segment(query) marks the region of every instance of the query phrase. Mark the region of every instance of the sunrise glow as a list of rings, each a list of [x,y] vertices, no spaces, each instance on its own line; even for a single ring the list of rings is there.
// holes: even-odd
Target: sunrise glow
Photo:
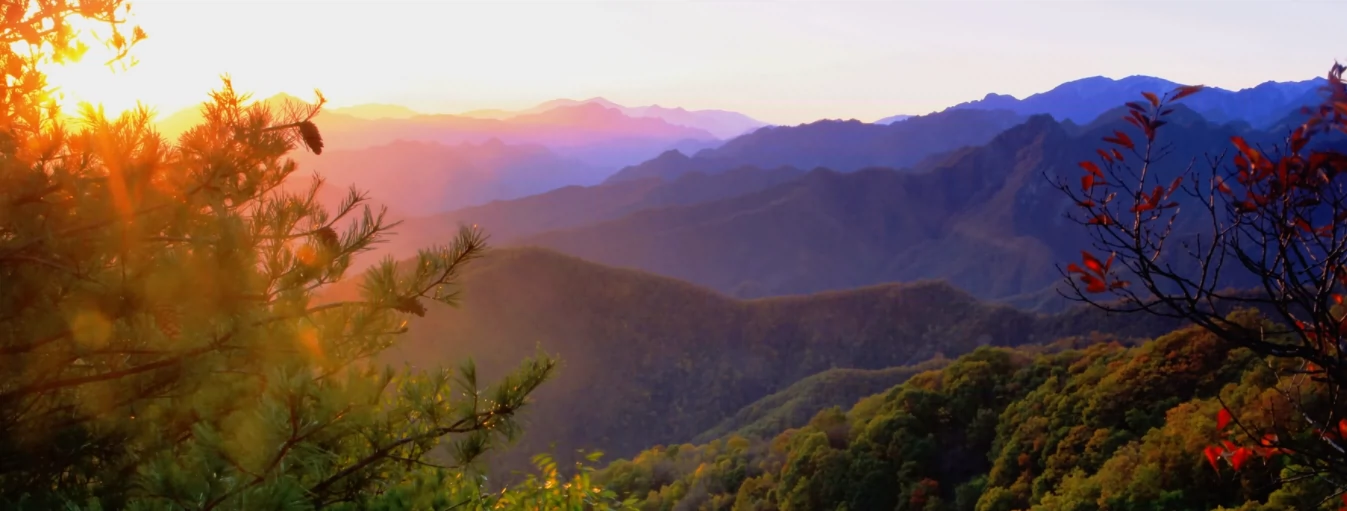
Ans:
[[[238,86],[263,97],[282,92],[305,96],[318,87],[335,107],[369,103],[399,104],[424,112],[450,113],[489,108],[525,108],[550,99],[602,97],[627,105],[659,105],[736,110],[769,122],[791,124],[825,118],[875,119],[899,113],[922,114],[994,92],[1022,97],[1079,77],[1142,74],[1237,89],[1269,80],[1300,80],[1321,74],[1323,57],[1293,50],[1301,41],[1272,36],[1303,23],[1302,11],[1330,18],[1347,12],[1347,3],[1307,2],[1300,8],[1217,9],[1209,2],[1164,3],[1165,17],[1153,15],[1158,2],[1016,1],[786,2],[781,3],[701,2],[394,2],[146,0],[134,4],[133,17],[150,35],[132,52],[141,64],[116,75],[93,58],[52,74],[69,98],[105,104],[110,111],[130,108],[143,99],[165,115],[201,102],[227,72]],[[1176,41],[1137,36],[1136,27],[1185,35],[1182,58],[1175,56]],[[1243,22],[1256,22],[1263,30],[1235,33],[1226,28]],[[1309,39],[1339,37],[1330,31],[1303,33]]]

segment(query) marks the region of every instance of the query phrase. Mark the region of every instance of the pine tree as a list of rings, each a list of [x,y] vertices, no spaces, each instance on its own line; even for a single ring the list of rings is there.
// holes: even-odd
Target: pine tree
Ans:
[[[412,262],[382,261],[364,275],[359,300],[322,301],[321,291],[349,276],[353,257],[384,238],[392,224],[355,189],[331,212],[316,201],[320,178],[296,193],[290,185],[301,177],[288,152],[301,148],[322,154],[322,136],[314,120],[323,101],[276,111],[235,91],[227,79],[203,107],[204,121],[172,143],[156,134],[146,109],[109,119],[91,107],[71,122],[53,104],[38,64],[76,57],[85,50],[69,22],[94,20],[109,28],[108,44],[122,57],[145,33],[126,26],[123,0],[10,0],[3,2],[0,59],[7,76],[0,100],[0,427],[0,506],[9,509],[471,509],[538,508],[524,503],[529,495],[548,494],[555,500],[580,490],[588,499],[568,499],[567,509],[607,508],[612,495],[590,487],[583,470],[570,482],[558,480],[554,470],[509,492],[487,492],[473,461],[518,433],[515,415],[555,369],[555,361],[540,354],[494,385],[482,385],[470,361],[457,370],[393,371],[374,362],[431,302],[455,303],[459,272],[486,250],[483,233],[465,228],[450,244],[422,250]],[[36,51],[19,53],[23,41]]]

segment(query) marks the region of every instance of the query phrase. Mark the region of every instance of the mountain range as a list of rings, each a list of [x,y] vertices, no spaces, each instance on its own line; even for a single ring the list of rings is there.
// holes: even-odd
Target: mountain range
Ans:
[[[1090,122],[1106,111],[1130,101],[1138,100],[1142,92],[1165,92],[1173,90],[1182,84],[1159,78],[1136,75],[1118,79],[1095,76],[1064,83],[1048,91],[1017,99],[1012,96],[989,93],[984,99],[957,104],[949,109],[1005,109],[1025,115],[1049,114],[1058,119],[1084,123]],[[1303,106],[1319,104],[1322,99],[1317,90],[1327,83],[1322,77],[1308,80],[1288,82],[1265,82],[1254,87],[1233,91],[1216,87],[1208,87],[1202,93],[1183,100],[1184,104],[1211,121],[1219,123],[1243,121],[1259,129],[1269,128],[1288,114]]]
[[[915,165],[924,159],[942,152],[983,144],[1002,131],[1023,121],[1023,116],[1007,110],[958,110],[911,118],[900,123],[885,125],[848,121],[827,120],[790,127],[768,127],[731,140],[716,148],[703,150],[690,157],[678,152],[667,152],[642,164],[625,168],[610,177],[609,182],[655,176],[668,179],[692,171],[711,173],[744,166],[772,167],[789,166],[805,169],[821,167],[839,171],[849,171],[876,166],[903,168]]]
[[[461,113],[460,116],[493,119],[509,119],[523,115],[536,114],[560,108],[592,104],[619,111],[631,118],[657,118],[674,125],[700,129],[722,139],[730,139],[750,132],[767,124],[740,113],[722,110],[687,110],[680,107],[668,108],[657,105],[630,107],[621,105],[600,97],[596,97],[583,101],[567,99],[552,100],[527,109],[517,111],[497,110],[478,110]]]
[[[442,114],[409,116],[409,111],[385,105],[370,105],[325,111],[313,120],[321,127],[325,143],[331,149],[361,149],[385,145],[399,141],[432,142],[451,145],[467,143],[480,144],[495,139],[507,144],[542,145],[562,157],[576,159],[590,166],[612,170],[645,160],[674,147],[685,147],[694,142],[706,148],[721,140],[704,130],[670,123],[655,117],[631,117],[618,110],[593,103],[583,103],[523,114],[504,119],[492,119]],[[160,132],[171,140],[202,119],[198,109],[192,107],[161,118],[157,124]],[[261,101],[275,109],[287,104],[306,104],[301,99],[281,94]]]
[[[739,167],[730,172],[669,172],[632,179],[611,179],[600,186],[567,188],[540,195],[408,221],[404,227],[407,240],[389,247],[397,257],[408,256],[415,240],[449,238],[458,224],[479,224],[505,245],[545,247],[598,262],[671,276],[743,298],[800,294],[893,282],[944,279],[978,297],[1052,311],[1066,304],[1052,290],[1061,280],[1055,264],[1073,259],[1087,242],[1083,230],[1071,228],[1063,216],[1071,204],[1044,176],[1074,179],[1079,172],[1077,162],[1091,157],[1101,138],[1127,126],[1117,108],[1087,126],[1038,114],[993,136],[986,144],[922,156],[912,170],[876,167],[850,172],[821,169]],[[1195,158],[1225,149],[1232,135],[1242,135],[1253,143],[1276,141],[1276,133],[1251,129],[1246,123],[1215,124],[1187,107],[1177,106],[1160,141],[1174,143],[1172,154],[1156,171],[1176,175]],[[1020,119],[1013,115],[967,109],[920,117],[889,127],[855,123],[824,124],[840,131],[890,129],[943,119]],[[793,136],[779,136],[776,144],[755,143],[763,155],[787,150]],[[876,145],[877,153],[851,152],[846,156],[858,160],[894,154],[888,146]],[[798,128],[766,128],[744,138],[754,138]],[[970,133],[952,122],[947,132]]]
[[[1049,299],[1062,278],[1054,265],[1077,258],[1089,240],[1062,216],[1071,203],[1051,184],[1057,177],[1073,183],[1103,137],[1131,127],[1122,121],[1125,107],[1100,105],[1098,114],[1081,121],[1006,108],[986,110],[963,106],[886,125],[841,120],[759,129],[714,148],[665,154],[589,186],[564,186],[541,193],[407,220],[381,255],[408,256],[412,248],[447,241],[461,224],[481,225],[499,248],[465,272],[461,308],[436,307],[411,321],[409,337],[387,356],[390,362],[429,366],[473,357],[486,380],[498,375],[539,348],[562,359],[561,374],[540,391],[519,444],[496,460],[502,467],[519,468],[530,454],[551,450],[564,462],[575,449],[599,449],[621,458],[653,445],[708,439],[734,431],[778,432],[820,409],[910,377],[913,370],[893,369],[966,353],[984,344],[1018,346],[1101,332],[1108,338],[1150,337],[1178,326],[1174,321],[1105,314]],[[1151,169],[1156,175],[1177,176],[1196,158],[1224,149],[1235,134],[1255,144],[1279,140],[1276,127],[1259,127],[1252,108],[1233,120],[1186,103],[1174,110],[1160,141],[1171,145],[1171,156]],[[331,299],[355,292],[358,280],[332,291]],[[1258,119],[1286,119],[1294,113],[1269,111]],[[571,108],[614,110],[592,103]],[[1006,303],[1040,308],[1033,313]]]

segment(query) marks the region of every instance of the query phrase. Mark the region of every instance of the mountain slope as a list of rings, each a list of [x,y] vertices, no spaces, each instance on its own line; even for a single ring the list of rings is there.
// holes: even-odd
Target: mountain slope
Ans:
[[[399,259],[412,256],[417,248],[451,239],[461,225],[478,225],[490,234],[494,243],[508,243],[524,237],[552,230],[572,228],[617,218],[637,211],[693,204],[723,199],[757,191],[799,178],[804,172],[793,168],[761,169],[746,167],[716,174],[690,173],[669,182],[655,178],[597,185],[588,187],[570,186],[531,196],[510,200],[502,200],[439,214],[408,219],[398,229],[399,234],[387,244],[376,248],[377,255],[390,254]]]
[[[1231,346],[1196,328],[1185,328],[1131,348],[1109,342],[1060,350],[981,348],[936,371],[920,374],[891,389],[866,398],[849,408],[824,410],[804,424],[767,440],[733,435],[701,445],[654,446],[629,460],[615,461],[595,478],[622,497],[634,497],[639,509],[1068,510],[1123,509],[1207,510],[1211,509],[1328,510],[1337,496],[1331,486],[1279,477],[1277,457],[1241,471],[1215,470],[1203,458],[1203,448],[1220,435],[1215,417],[1226,407],[1236,416],[1266,414],[1270,405],[1257,397],[1273,392],[1259,372],[1272,363]]]
[[[760,438],[770,438],[788,429],[803,426],[820,411],[835,406],[848,409],[862,398],[882,392],[922,372],[939,369],[947,365],[949,360],[941,356],[919,364],[881,369],[830,369],[800,380],[783,390],[760,399],[745,407],[707,431],[691,440],[695,443],[702,443],[734,434]]]
[[[623,169],[610,178],[609,182],[650,177],[670,178],[688,172],[716,172],[743,166],[771,167],[790,166],[805,169],[820,167],[841,171],[852,171],[875,166],[902,168],[910,166],[930,155],[967,146],[984,144],[1002,131],[1022,121],[1022,117],[1010,111],[961,110],[915,117],[889,125],[871,124],[858,121],[822,121],[791,127],[768,127],[734,139],[716,148],[702,151],[691,157],[675,153],[666,153],[655,159]]]
[[[1065,321],[983,303],[945,284],[932,282],[881,286],[809,296],[740,301],[676,280],[633,271],[606,267],[542,249],[499,249],[464,273],[461,308],[433,307],[424,318],[412,318],[409,335],[387,355],[387,361],[424,367],[456,363],[473,356],[484,380],[493,379],[539,348],[562,359],[561,373],[542,388],[529,412],[524,437],[502,462],[514,467],[555,442],[556,453],[564,457],[579,448],[595,448],[624,457],[650,445],[688,440],[709,429],[757,399],[783,389],[802,378],[830,368],[878,369],[919,363],[940,354],[956,356],[984,344],[1013,345],[1050,340],[1073,332],[1147,327],[1136,322],[1122,323],[1101,315]],[[351,281],[328,296],[337,299],[354,292],[358,282]]]

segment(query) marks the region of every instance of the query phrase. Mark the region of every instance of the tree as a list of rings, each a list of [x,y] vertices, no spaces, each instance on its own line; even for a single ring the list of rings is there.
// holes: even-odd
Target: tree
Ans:
[[[517,432],[514,416],[556,368],[553,359],[540,354],[491,387],[480,383],[471,361],[457,370],[394,371],[373,362],[406,328],[408,314],[424,315],[427,302],[455,303],[459,272],[486,250],[484,234],[466,227],[449,245],[425,249],[411,262],[383,261],[364,274],[360,299],[323,302],[320,292],[348,275],[352,257],[385,238],[391,225],[354,187],[334,212],[315,201],[321,178],[300,192],[286,191],[299,169],[286,154],[300,146],[320,155],[324,144],[314,119],[322,105],[291,105],[279,112],[235,92],[228,79],[203,107],[204,121],[171,144],[154,132],[147,109],[109,119],[88,106],[78,122],[62,117],[37,65],[77,57],[85,50],[71,24],[93,21],[109,26],[109,43],[120,60],[144,32],[126,28],[123,0],[8,0],[0,10],[0,62],[7,72],[0,100],[0,383],[0,502],[5,508],[252,509],[357,508],[361,509],[532,508],[517,492],[487,492],[473,461]],[[524,495],[584,491],[589,500],[568,500],[567,509],[606,508],[612,501],[581,476],[565,484],[553,471],[525,482]]]
[[[1221,460],[1237,469],[1253,459],[1284,453],[1290,461],[1285,478],[1323,478],[1341,491],[1347,488],[1347,408],[1340,398],[1347,376],[1343,343],[1347,334],[1347,310],[1342,305],[1347,276],[1347,158],[1341,150],[1341,133],[1347,133],[1347,88],[1342,79],[1343,66],[1335,65],[1328,75],[1324,105],[1301,111],[1307,120],[1278,143],[1261,146],[1233,136],[1234,156],[1215,155],[1203,166],[1191,164],[1182,172],[1162,172],[1158,164],[1172,147],[1159,136],[1174,103],[1201,90],[1201,86],[1185,86],[1165,94],[1143,93],[1144,101],[1129,103],[1127,121],[1134,128],[1103,139],[1110,145],[1098,150],[1098,161],[1083,161],[1079,185],[1061,180],[1055,185],[1078,205],[1078,214],[1069,215],[1089,231],[1095,251],[1083,251],[1081,264],[1072,263],[1062,270],[1071,287],[1068,297],[1111,311],[1150,313],[1188,320],[1224,340],[1262,355],[1275,377],[1267,383],[1270,393],[1227,402],[1219,420],[1221,430],[1233,423],[1238,436],[1206,452],[1215,468]],[[1271,322],[1243,321],[1229,313],[1236,308],[1253,308],[1265,314]]]

